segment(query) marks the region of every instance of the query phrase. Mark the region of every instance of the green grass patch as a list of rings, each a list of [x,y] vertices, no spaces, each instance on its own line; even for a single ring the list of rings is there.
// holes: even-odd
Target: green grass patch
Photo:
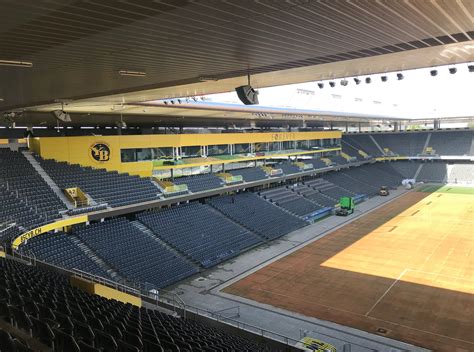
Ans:
[[[474,194],[474,187],[469,187],[453,185],[425,185],[420,188],[417,190],[421,192],[434,193],[441,193],[462,194],[467,194],[471,195]]]

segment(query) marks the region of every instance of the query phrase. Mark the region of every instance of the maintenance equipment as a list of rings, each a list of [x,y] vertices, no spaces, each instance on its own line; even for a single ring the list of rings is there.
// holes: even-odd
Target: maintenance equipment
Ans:
[[[345,196],[347,197],[341,197],[339,203],[339,208],[336,209],[336,215],[341,216],[346,216],[353,213],[355,208],[355,203],[353,197],[349,197]]]
[[[379,195],[382,196],[387,196],[389,195],[389,191],[387,186],[381,186],[379,191]]]
[[[303,337],[305,338],[301,339],[299,343],[297,343],[296,347],[300,348],[306,351],[323,352],[336,352],[336,348],[332,345],[323,341],[310,337]]]

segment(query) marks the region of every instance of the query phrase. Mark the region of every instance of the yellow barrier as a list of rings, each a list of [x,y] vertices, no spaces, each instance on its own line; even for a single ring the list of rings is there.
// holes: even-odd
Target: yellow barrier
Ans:
[[[322,161],[327,165],[325,166],[329,166],[334,163],[328,158],[321,158],[321,162]]]
[[[138,307],[142,306],[141,298],[124,292],[119,291],[115,289],[101,284],[95,283],[86,279],[73,276],[70,279],[71,286],[76,287],[88,293],[93,294],[109,299],[113,299],[119,301],[123,303],[129,303]]]
[[[62,220],[57,221],[34,229],[22,234],[15,239],[12,244],[12,248],[16,250],[22,243],[32,238],[48,232],[54,230],[66,228],[70,226],[75,224],[84,223],[88,221],[88,215],[83,215],[81,216],[77,216]]]
[[[348,161],[351,161],[352,159],[352,157],[347,154],[343,152],[340,153],[341,157],[342,157]]]
[[[82,206],[87,206],[89,205],[89,201],[84,192],[78,187],[73,187],[71,188],[67,188],[63,190],[63,192],[71,203],[73,203],[76,208]]]
[[[0,258],[5,258],[6,256],[5,252],[1,251],[0,252]]]
[[[362,150],[358,150],[358,152],[362,157],[367,158],[368,158],[368,154],[366,153]]]

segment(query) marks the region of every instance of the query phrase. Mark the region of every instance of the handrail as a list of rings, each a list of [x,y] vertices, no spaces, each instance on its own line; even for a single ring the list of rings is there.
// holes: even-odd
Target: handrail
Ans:
[[[215,311],[212,313],[216,316],[224,316],[222,313],[234,310],[238,311],[236,313],[236,314],[231,317],[229,315],[229,318],[240,317],[240,306],[233,306],[231,307],[226,308],[216,311]]]
[[[131,293],[136,295],[140,295],[141,293],[140,291],[131,287],[109,279],[100,276],[85,272],[74,267],[71,271],[72,273],[81,278],[84,278],[100,284],[104,284],[118,290],[122,292]],[[66,271],[70,271],[67,268]]]
[[[294,345],[300,341],[290,337],[246,323],[234,319],[234,317],[227,317],[221,314],[223,311],[238,308],[238,317],[240,317],[240,306],[232,307],[217,311],[211,311],[186,304],[183,299],[175,293],[163,290],[158,290],[154,289],[143,291],[131,287],[100,276],[88,273],[76,268],[70,269],[63,268],[58,266],[29,256],[19,251],[13,251],[13,257],[17,257],[34,265],[38,262],[48,266],[56,268],[62,271],[79,277],[86,278],[94,282],[111,287],[123,292],[130,293],[137,296],[150,298],[156,302],[156,307],[161,302],[170,304],[175,308],[181,309],[183,318],[186,318],[186,312],[193,312],[197,315],[213,319],[219,322],[233,326],[241,330],[251,332],[260,336],[270,338],[281,343],[288,345]],[[32,251],[28,253],[34,255]]]
[[[298,340],[282,334],[258,327],[254,325],[242,322],[233,318],[220,315],[219,314],[215,315],[214,312],[210,311],[206,309],[196,307],[188,304],[187,307],[189,312],[193,312],[197,315],[213,319],[219,322],[233,326],[240,330],[246,331],[264,337],[269,338],[284,344],[288,346],[294,346],[301,341]]]

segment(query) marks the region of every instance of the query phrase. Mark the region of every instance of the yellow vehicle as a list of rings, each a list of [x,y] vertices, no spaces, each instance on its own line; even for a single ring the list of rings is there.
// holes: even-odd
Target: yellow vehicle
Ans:
[[[332,345],[328,343],[322,341],[311,337],[304,337],[304,338],[300,340],[300,344],[299,342],[296,347],[301,347],[309,351],[324,352],[337,352],[336,348]]]
[[[382,186],[379,191],[379,195],[382,196],[387,196],[389,195],[389,191],[387,186]]]

